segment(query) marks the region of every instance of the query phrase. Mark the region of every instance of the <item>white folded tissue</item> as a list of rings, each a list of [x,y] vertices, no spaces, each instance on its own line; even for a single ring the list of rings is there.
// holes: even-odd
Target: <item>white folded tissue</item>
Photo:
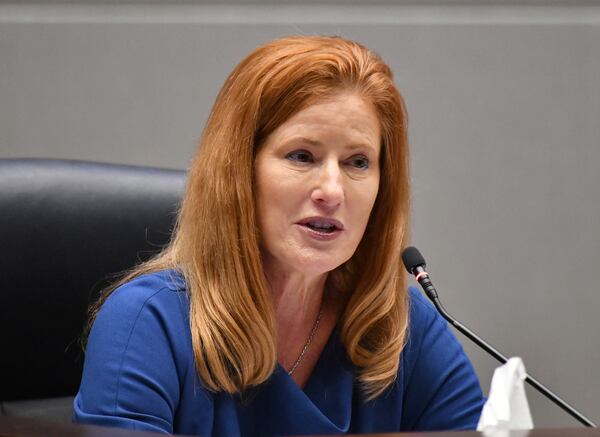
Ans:
[[[490,387],[489,398],[485,404],[476,431],[519,430],[533,429],[533,424],[524,386],[524,382],[527,375],[522,359],[518,357],[512,357],[505,364],[495,369]]]

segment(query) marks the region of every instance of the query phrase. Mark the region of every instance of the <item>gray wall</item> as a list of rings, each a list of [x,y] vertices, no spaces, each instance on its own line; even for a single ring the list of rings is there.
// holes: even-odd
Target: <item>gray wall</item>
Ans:
[[[236,2],[130,2],[105,1],[0,3],[0,157],[56,157],[186,168],[213,100],[227,73],[246,53],[259,44],[286,34],[339,34],[357,40],[379,52],[391,65],[409,106],[414,206],[414,241],[428,258],[430,270],[449,310],[507,354],[522,356],[529,371],[595,420],[600,422],[600,328],[596,314],[600,305],[596,274],[600,266],[600,172],[600,3],[591,1],[530,1],[507,3],[484,1],[330,1],[328,7],[317,2],[240,1]],[[531,390],[527,390],[537,426],[571,426],[577,423]],[[496,362],[463,341],[478,370],[486,391]]]

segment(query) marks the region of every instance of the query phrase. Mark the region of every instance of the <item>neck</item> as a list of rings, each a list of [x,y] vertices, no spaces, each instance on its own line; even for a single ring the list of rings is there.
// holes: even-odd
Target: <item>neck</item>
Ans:
[[[287,313],[311,313],[311,309],[319,308],[324,292],[327,274],[323,274],[319,276],[311,277],[295,272],[269,271],[265,268],[265,274],[270,290],[273,303],[276,313],[282,312]]]
[[[288,340],[297,337],[305,340],[307,328],[312,327],[321,307],[327,276],[327,272],[316,275],[307,275],[301,272],[288,270],[264,261],[264,270],[274,306],[280,339]]]

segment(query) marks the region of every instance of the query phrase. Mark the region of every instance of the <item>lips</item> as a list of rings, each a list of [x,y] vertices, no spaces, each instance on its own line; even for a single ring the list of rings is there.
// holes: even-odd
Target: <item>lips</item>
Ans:
[[[308,217],[297,223],[315,232],[326,234],[331,234],[336,233],[343,230],[344,228],[343,224],[338,220],[332,218],[322,217]]]

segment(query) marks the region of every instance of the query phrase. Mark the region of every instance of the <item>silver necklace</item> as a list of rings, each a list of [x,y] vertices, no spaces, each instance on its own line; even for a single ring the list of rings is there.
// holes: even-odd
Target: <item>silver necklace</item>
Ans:
[[[288,375],[292,375],[297,368],[301,362],[312,341],[317,330],[320,322],[323,311],[322,306],[322,301],[320,306],[319,313],[312,328],[311,332],[299,356],[294,363],[292,367],[288,372]]]

